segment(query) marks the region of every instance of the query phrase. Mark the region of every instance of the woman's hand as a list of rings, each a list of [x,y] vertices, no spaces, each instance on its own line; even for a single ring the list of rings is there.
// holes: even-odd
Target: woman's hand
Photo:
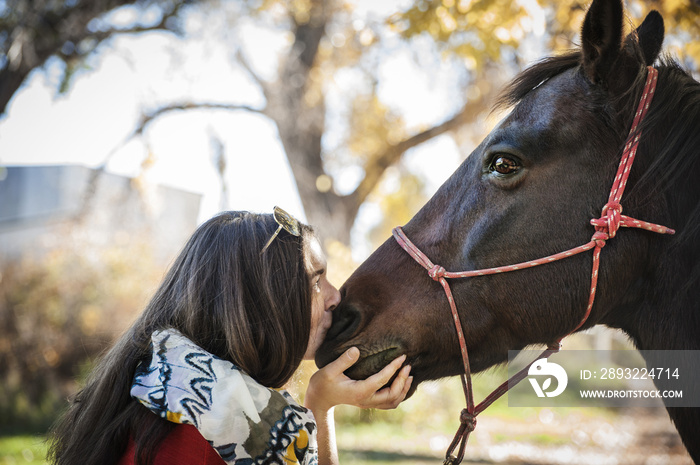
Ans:
[[[313,411],[315,415],[329,410],[336,405],[345,404],[366,408],[392,409],[405,399],[412,382],[413,378],[409,376],[411,367],[408,365],[402,368],[390,386],[384,387],[401,367],[406,358],[405,354],[398,357],[377,373],[364,380],[352,380],[343,373],[359,360],[360,350],[354,347],[349,349],[336,360],[318,371],[311,377],[305,397],[305,405]]]
[[[405,399],[413,378],[409,376],[411,366],[408,365],[400,369],[406,358],[405,355],[398,357],[380,371],[365,380],[355,381],[345,375],[344,371],[356,363],[361,352],[353,346],[336,360],[316,372],[310,379],[305,398],[305,404],[313,413],[317,423],[318,441],[318,465],[339,465],[335,433],[333,406],[341,404],[347,404],[365,408],[374,408],[389,409],[394,408]],[[390,386],[384,387],[394,375],[400,370]]]

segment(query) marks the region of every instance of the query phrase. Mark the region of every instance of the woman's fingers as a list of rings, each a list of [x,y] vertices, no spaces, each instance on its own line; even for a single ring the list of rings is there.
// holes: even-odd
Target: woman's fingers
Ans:
[[[377,393],[377,398],[375,404],[371,407],[381,409],[394,409],[405,399],[413,381],[413,377],[407,377],[406,379],[402,378],[402,383],[398,385],[402,388],[397,392],[389,392],[390,388],[385,388]]]
[[[377,373],[371,376],[366,379],[366,384],[370,386],[374,386],[374,391],[378,390],[383,386],[387,384],[392,377],[401,366],[406,359],[406,354],[399,356]]]
[[[396,371],[393,367],[394,362],[381,371],[387,370],[389,376],[381,372],[369,378],[363,383],[372,383],[366,385],[370,393],[365,399],[360,406],[364,408],[373,408],[388,409],[395,408],[398,404],[404,400],[410,388],[413,378],[409,376],[411,368],[410,365],[405,366],[398,374],[390,386],[382,388]],[[401,363],[406,359],[400,358],[394,361],[397,363]]]
[[[410,387],[410,383],[408,383],[409,374],[412,366],[408,365],[403,367],[401,371],[390,387],[389,390],[389,394],[388,394],[390,398],[399,398],[405,389],[407,393],[406,385]]]
[[[328,374],[328,375],[333,377],[338,376],[357,362],[359,358],[360,354],[359,348],[352,347],[347,350],[342,355],[332,362],[327,365],[324,369]]]
[[[407,379],[406,383],[404,384],[404,388],[401,395],[401,401],[403,401],[406,397],[414,379],[413,376],[409,376]]]
[[[404,400],[411,386],[410,365],[401,368],[406,359],[406,355],[399,356],[377,373],[364,380],[352,380],[345,375],[345,371],[356,363],[360,355],[360,350],[353,346],[335,360],[316,372],[311,378],[305,402],[309,408],[320,407],[326,408],[343,403],[357,406],[363,408],[372,408],[389,409],[394,408]],[[395,375],[391,385],[387,385]]]

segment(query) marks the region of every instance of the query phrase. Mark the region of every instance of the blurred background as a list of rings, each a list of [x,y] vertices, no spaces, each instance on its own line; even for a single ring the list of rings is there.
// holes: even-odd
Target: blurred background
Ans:
[[[0,0],[0,464],[44,463],[43,436],[94,361],[143,308],[181,246],[198,224],[224,209],[270,212],[275,204],[318,228],[328,254],[332,282],[340,286],[357,264],[390,235],[390,228],[405,223],[469,154],[502,115],[489,112],[501,85],[539,57],[576,46],[587,2],[567,0]],[[481,415],[467,450],[467,461],[474,463],[537,464],[672,464],[691,463],[663,409],[551,409],[509,408],[505,398]],[[439,463],[454,433],[464,400],[458,379],[423,384],[416,395],[391,412],[339,408],[337,414],[341,461],[346,464]],[[660,10],[666,22],[665,49],[698,78],[700,59],[700,4],[697,0],[627,1],[629,30],[652,9]],[[622,334],[598,329],[566,340],[566,347],[630,348]],[[503,368],[476,377],[477,400],[507,377]],[[291,388],[300,397],[313,366],[304,364]]]

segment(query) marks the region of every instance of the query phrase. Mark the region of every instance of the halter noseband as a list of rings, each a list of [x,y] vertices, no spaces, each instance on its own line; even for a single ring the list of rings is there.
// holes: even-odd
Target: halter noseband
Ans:
[[[471,381],[471,375],[466,342],[454,299],[447,279],[489,275],[529,268],[563,259],[593,249],[593,260],[589,301],[584,315],[576,327],[549,346],[537,359],[546,358],[559,351],[562,339],[579,329],[589,317],[595,298],[601,249],[605,246],[607,240],[614,237],[620,227],[638,228],[662,234],[675,234],[674,230],[663,226],[642,221],[623,215],[620,202],[638,148],[641,132],[637,130],[639,124],[645,116],[653,98],[657,80],[658,71],[649,65],[645,86],[624,149],[608,200],[602,210],[601,218],[590,220],[596,231],[587,244],[556,254],[538,259],[517,264],[485,269],[457,272],[448,272],[441,266],[435,264],[416,246],[411,242],[400,227],[396,227],[392,233],[399,245],[416,261],[427,270],[430,277],[441,284],[449,302],[459,342],[464,369],[461,379],[466,400],[466,408],[462,410],[460,417],[461,424],[446,454],[444,465],[459,464],[462,460],[469,435],[476,427],[476,416],[527,376],[528,370],[532,362],[497,388],[478,405],[474,404]],[[456,457],[451,454],[459,443],[460,448]]]

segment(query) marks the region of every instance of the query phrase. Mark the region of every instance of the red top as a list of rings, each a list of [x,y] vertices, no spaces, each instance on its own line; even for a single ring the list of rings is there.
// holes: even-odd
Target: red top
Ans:
[[[209,443],[205,440],[194,426],[178,424],[173,430],[163,441],[159,448],[154,461],[152,465],[227,465],[224,461]],[[130,440],[127,448],[118,465],[135,465],[135,444],[133,440]]]

